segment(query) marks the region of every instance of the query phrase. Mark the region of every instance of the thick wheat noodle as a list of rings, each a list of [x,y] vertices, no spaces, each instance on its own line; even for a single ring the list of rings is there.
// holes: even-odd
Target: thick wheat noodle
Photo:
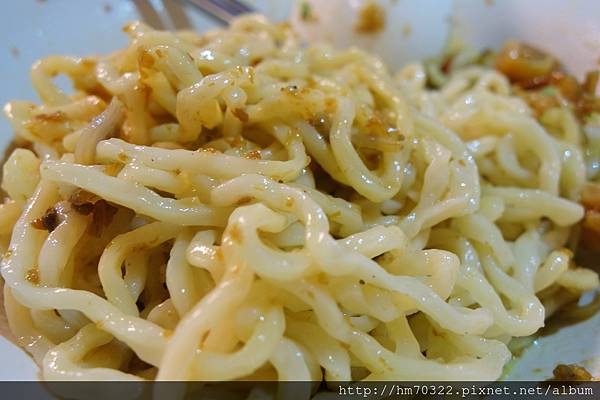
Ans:
[[[12,333],[40,365],[44,379],[89,380],[212,380],[263,379],[349,381],[358,379],[425,380],[497,380],[511,356],[505,343],[510,337],[533,335],[544,323],[548,295],[566,288],[575,296],[598,285],[597,273],[574,266],[571,253],[564,248],[585,212],[576,202],[587,179],[583,132],[569,109],[554,110],[538,121],[529,107],[514,95],[506,77],[484,66],[458,69],[440,89],[427,89],[424,65],[411,63],[393,79],[377,59],[359,50],[337,51],[322,45],[302,46],[288,26],[271,24],[259,15],[234,20],[230,27],[202,35],[186,32],[160,32],[136,22],[125,27],[132,42],[127,48],[108,56],[81,58],[52,56],[35,64],[31,80],[44,105],[13,101],[5,110],[19,140],[31,145],[13,151],[4,166],[2,187],[10,197],[0,208],[0,244],[3,250],[4,305]],[[77,93],[68,95],[52,82],[56,74],[66,74],[73,82]]]

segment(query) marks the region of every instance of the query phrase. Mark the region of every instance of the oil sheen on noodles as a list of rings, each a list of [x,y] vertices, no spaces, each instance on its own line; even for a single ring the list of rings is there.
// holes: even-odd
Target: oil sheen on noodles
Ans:
[[[126,27],[130,46],[106,57],[88,58],[53,56],[35,63],[30,76],[43,104],[16,101],[5,106],[19,146],[4,164],[3,187],[9,197],[0,209],[5,307],[11,329],[20,344],[36,359],[46,380],[221,380],[256,379],[349,381],[358,379],[459,380],[495,380],[511,357],[507,345],[511,338],[534,334],[557,307],[599,284],[596,273],[575,266],[565,246],[584,212],[577,199],[587,178],[580,133],[568,109],[557,110],[567,132],[552,132],[538,122],[525,102],[512,95],[508,79],[491,69],[471,67],[459,70],[438,90],[427,90],[423,65],[411,63],[393,78],[378,59],[358,50],[338,51],[322,45],[302,46],[286,25],[275,25],[256,15],[236,20],[229,29],[204,33],[155,31],[137,22]],[[59,73],[72,79],[75,92],[67,94],[52,82]]]

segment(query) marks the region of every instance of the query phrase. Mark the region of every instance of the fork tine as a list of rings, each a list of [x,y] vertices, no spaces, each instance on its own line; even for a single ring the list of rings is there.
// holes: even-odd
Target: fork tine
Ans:
[[[227,11],[230,15],[235,16],[252,11],[250,8],[235,0],[206,0],[213,4],[217,7],[221,8]]]
[[[186,12],[184,8],[184,4],[181,1],[163,0],[162,3],[170,19],[174,26],[176,30],[191,29],[192,25]]]
[[[192,4],[199,8],[207,14],[217,19],[221,22],[226,24],[230,22],[234,15],[215,4],[209,0],[187,0]]]
[[[142,20],[150,26],[155,29],[165,30],[165,26],[162,21],[159,15],[154,8],[151,3],[147,0],[132,0]]]
[[[243,13],[253,12],[253,9],[236,0],[187,0],[191,3],[195,5],[210,15],[226,23],[230,23],[233,18]]]
[[[251,13],[255,11],[252,7],[250,7],[243,2],[236,0],[220,0],[224,3],[228,3],[231,7],[233,9],[239,10],[239,13]]]

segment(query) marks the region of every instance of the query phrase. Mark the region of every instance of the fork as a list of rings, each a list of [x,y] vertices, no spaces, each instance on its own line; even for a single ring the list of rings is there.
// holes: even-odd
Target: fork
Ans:
[[[187,0],[192,4],[196,6],[211,16],[223,23],[229,24],[233,18],[242,14],[255,12],[251,7],[250,7],[237,0]]]

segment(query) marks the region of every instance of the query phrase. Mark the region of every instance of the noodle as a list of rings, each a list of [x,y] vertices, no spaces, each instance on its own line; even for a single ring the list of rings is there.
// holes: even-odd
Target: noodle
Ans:
[[[506,76],[480,65],[456,69],[438,89],[427,88],[425,65],[410,64],[392,78],[379,60],[358,50],[338,51],[319,45],[303,47],[287,26],[271,24],[260,16],[245,16],[226,29],[203,34],[159,32],[137,23],[126,26],[131,45],[113,55],[89,58],[51,56],[33,65],[32,81],[43,105],[13,102],[5,108],[21,147],[13,151],[4,165],[2,187],[9,196],[0,209],[5,306],[11,330],[40,365],[44,380],[216,380],[257,379],[349,381],[358,379],[429,380],[497,380],[510,357],[506,338],[533,335],[555,309],[546,309],[538,296],[565,288],[576,295],[599,286],[597,273],[576,266],[566,245],[585,213],[578,201],[586,181],[585,133],[569,109],[557,107],[538,119],[530,106],[515,94]],[[72,79],[75,93],[65,93],[51,81],[59,73]]]

